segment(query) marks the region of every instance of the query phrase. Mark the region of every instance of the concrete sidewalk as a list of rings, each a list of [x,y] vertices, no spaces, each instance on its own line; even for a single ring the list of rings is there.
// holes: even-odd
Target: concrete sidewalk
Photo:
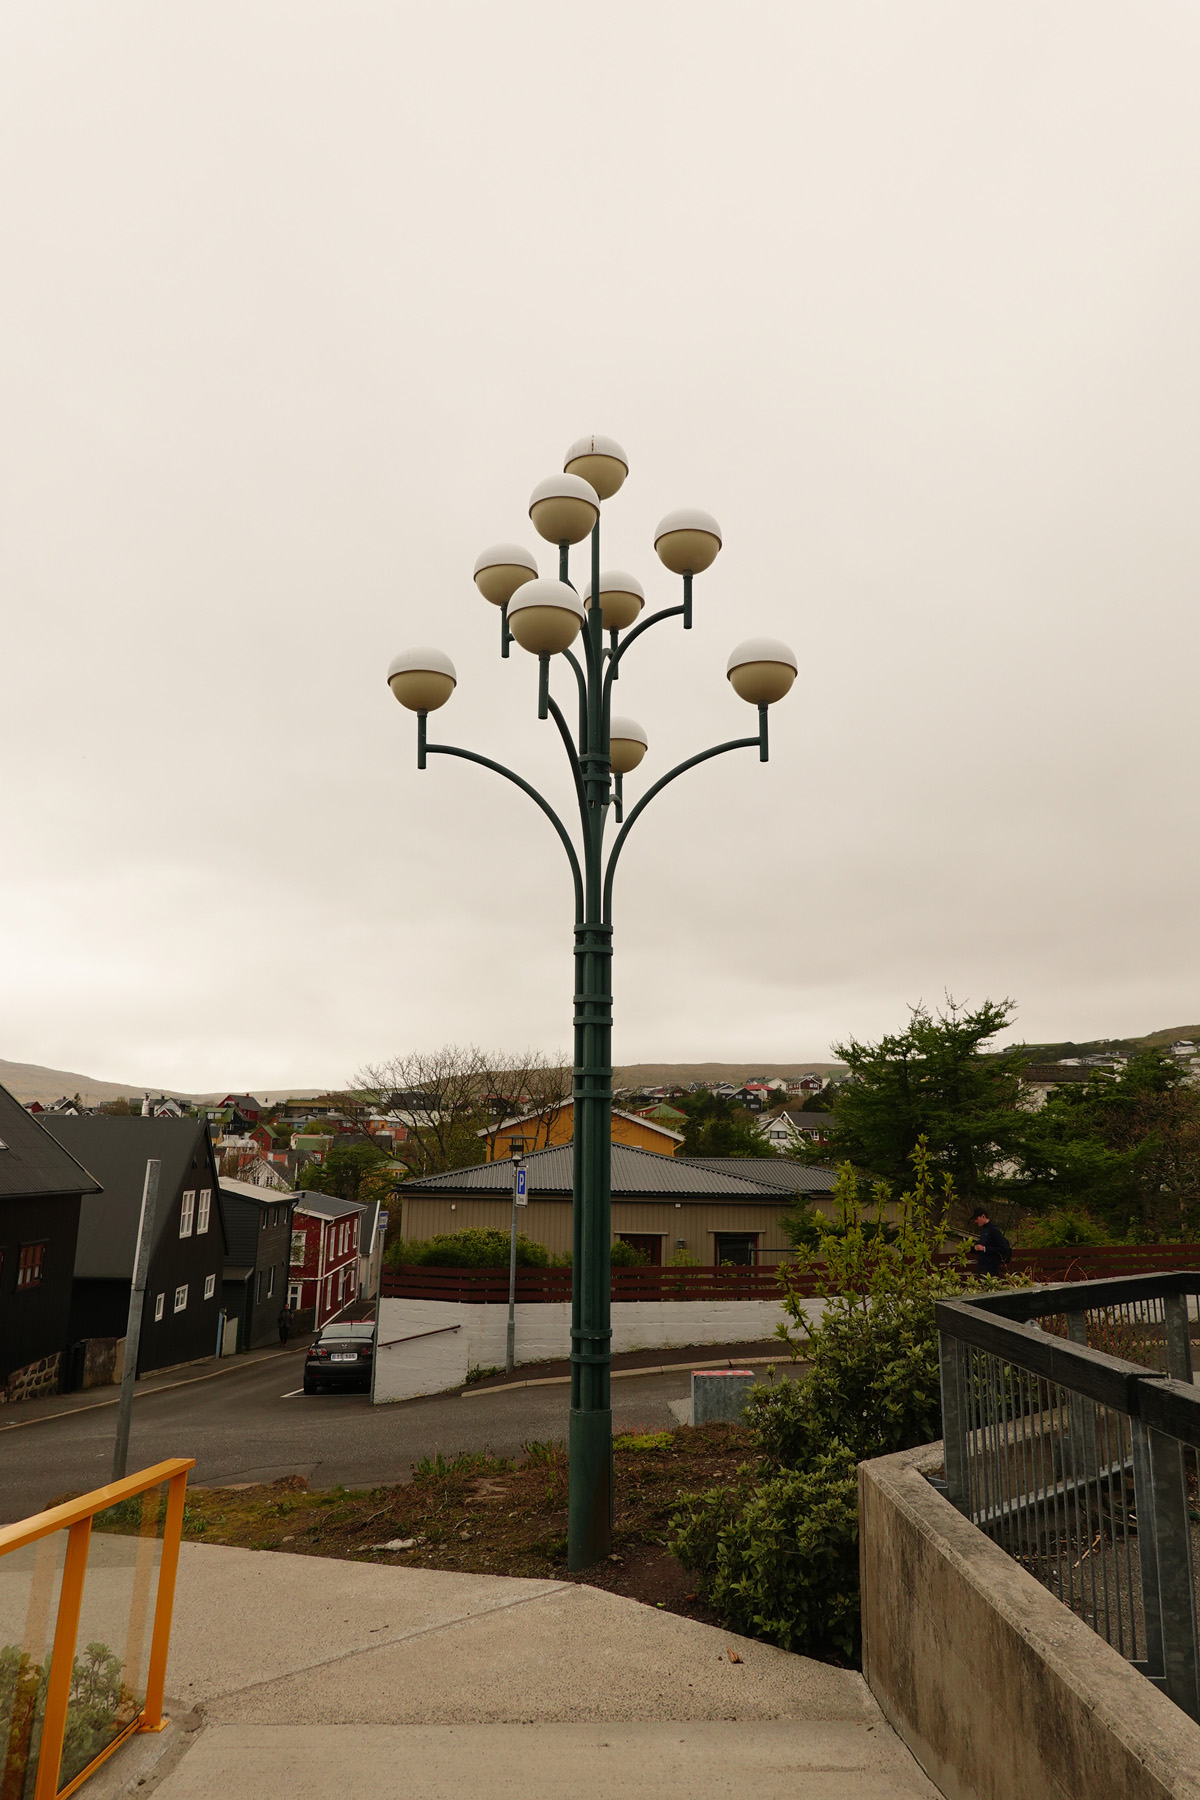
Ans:
[[[356,1800],[478,1800],[519,1795],[527,1800],[697,1800],[749,1792],[763,1800],[934,1800],[935,1790],[887,1725],[860,1677],[581,1585],[379,1566],[185,1543],[182,1552],[168,1685],[175,1725],[162,1738],[134,1740],[91,1785],[91,1800],[129,1792],[186,1800],[219,1793],[233,1800],[282,1789],[294,1800],[353,1793]]]

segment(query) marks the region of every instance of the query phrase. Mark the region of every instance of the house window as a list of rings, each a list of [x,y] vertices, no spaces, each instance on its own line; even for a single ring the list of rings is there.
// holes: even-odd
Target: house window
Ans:
[[[174,1299],[174,1312],[178,1313],[185,1310],[187,1304],[188,1290],[188,1283],[176,1287]]]
[[[290,1283],[288,1290],[288,1305],[293,1311],[300,1310],[302,1289],[300,1283]]]
[[[192,1235],[195,1200],[195,1190],[188,1190],[183,1193],[180,1220],[179,1236],[182,1240]]]
[[[261,1303],[263,1296],[265,1273],[261,1268],[257,1273],[256,1294],[256,1304]]]
[[[209,1228],[211,1205],[211,1190],[206,1189],[200,1191],[196,1220],[196,1235],[206,1234]]]
[[[165,1293],[159,1293],[156,1297],[154,1315],[155,1323],[163,1320],[165,1301]]]
[[[214,1295],[215,1291],[215,1283],[216,1279],[215,1274],[210,1274],[205,1278],[204,1296],[205,1300],[211,1299]]]
[[[267,1291],[267,1296],[272,1298],[274,1293],[275,1273],[275,1267],[273,1264],[268,1272]]]
[[[261,1230],[265,1232],[268,1226],[269,1216],[269,1209],[264,1208],[261,1214]]]
[[[42,1243],[25,1244],[20,1247],[16,1283],[18,1290],[39,1286],[43,1283],[46,1244]]]
[[[715,1233],[714,1238],[715,1262],[720,1265],[755,1266],[758,1233]]]
[[[303,1264],[305,1256],[305,1234],[303,1230],[293,1230],[291,1237],[290,1261],[291,1265]]]

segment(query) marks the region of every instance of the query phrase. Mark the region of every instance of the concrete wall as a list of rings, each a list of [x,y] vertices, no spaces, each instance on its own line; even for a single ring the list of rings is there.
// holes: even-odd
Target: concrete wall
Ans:
[[[940,1444],[862,1464],[859,1471],[864,1674],[885,1715],[948,1800],[1119,1800],[1200,1800],[1200,1728],[927,1484],[923,1471],[941,1468]]]
[[[470,1366],[504,1366],[506,1353],[507,1305],[383,1298],[379,1308],[379,1348],[375,1359],[374,1396],[377,1403],[444,1391],[463,1384]],[[745,1342],[768,1338],[786,1314],[775,1301],[717,1301],[709,1302],[615,1302],[612,1306],[613,1352]],[[570,1303],[519,1303],[516,1309],[516,1353],[519,1364],[532,1364],[570,1355]],[[820,1312],[820,1301],[806,1303],[811,1317]]]

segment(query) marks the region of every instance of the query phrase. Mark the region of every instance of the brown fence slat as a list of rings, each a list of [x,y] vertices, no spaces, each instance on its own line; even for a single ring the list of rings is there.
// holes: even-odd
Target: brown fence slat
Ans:
[[[1200,1269],[1200,1244],[1167,1244],[1163,1245],[1071,1246],[1014,1252],[1011,1268],[1041,1282],[1081,1281],[1181,1269]],[[614,1269],[610,1280],[613,1301],[700,1301],[730,1299],[776,1299],[780,1293],[776,1267],[642,1267]],[[500,1269],[435,1268],[409,1265],[383,1270],[383,1297],[500,1304],[508,1299],[508,1270]],[[516,1298],[522,1304],[570,1301],[572,1273],[568,1268],[524,1269],[517,1271]],[[809,1296],[816,1292],[816,1276],[810,1271],[802,1276],[792,1273],[796,1292]],[[947,1265],[955,1259],[948,1254],[938,1259]]]

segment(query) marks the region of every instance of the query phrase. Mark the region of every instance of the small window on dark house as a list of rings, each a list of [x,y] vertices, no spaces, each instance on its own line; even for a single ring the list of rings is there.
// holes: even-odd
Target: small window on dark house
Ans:
[[[275,1267],[273,1264],[268,1272],[267,1296],[272,1297],[274,1292],[275,1274]]]
[[[176,1288],[174,1300],[174,1312],[178,1313],[186,1309],[188,1294],[188,1284],[182,1284]]]
[[[209,1228],[211,1205],[211,1190],[205,1189],[200,1191],[196,1219],[196,1235],[203,1235],[207,1233]]]
[[[16,1283],[18,1290],[39,1286],[43,1283],[46,1243],[25,1244],[20,1247]]]
[[[263,1298],[265,1271],[260,1269],[257,1274],[256,1295],[256,1304],[261,1302]]]
[[[215,1274],[210,1274],[205,1278],[204,1296],[205,1300],[212,1298],[215,1292],[215,1283],[216,1279]]]
[[[165,1297],[165,1293],[160,1293],[156,1296],[155,1303],[154,1318],[156,1322],[161,1321],[164,1315]]]
[[[183,1193],[180,1220],[179,1237],[183,1239],[192,1236],[195,1204],[195,1190],[188,1190]]]

